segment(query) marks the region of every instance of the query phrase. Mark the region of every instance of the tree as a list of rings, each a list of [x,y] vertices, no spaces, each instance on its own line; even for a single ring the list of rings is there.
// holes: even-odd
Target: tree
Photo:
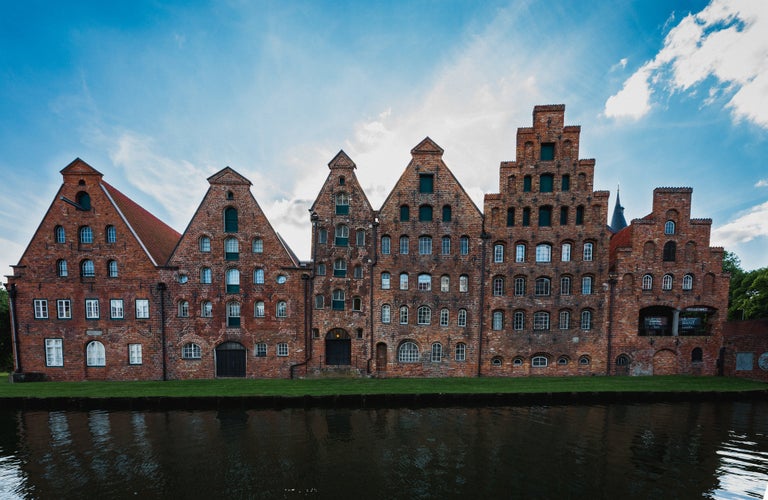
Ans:
[[[4,287],[0,286],[0,371],[11,371],[13,366],[12,359],[12,354],[10,317],[8,293]]]
[[[735,320],[768,318],[768,268],[763,268],[750,271],[745,271],[741,268],[739,259],[734,253],[726,251],[723,261],[723,270],[731,273],[729,297],[728,320]]]

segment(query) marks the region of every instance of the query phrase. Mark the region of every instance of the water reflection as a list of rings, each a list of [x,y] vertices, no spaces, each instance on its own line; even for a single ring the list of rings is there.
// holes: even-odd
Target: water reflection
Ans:
[[[589,498],[594,497],[617,498],[762,498],[768,478],[768,403],[684,403],[676,404],[486,408],[334,410],[114,412],[0,412],[0,498],[171,497],[302,498],[306,497],[429,498]]]

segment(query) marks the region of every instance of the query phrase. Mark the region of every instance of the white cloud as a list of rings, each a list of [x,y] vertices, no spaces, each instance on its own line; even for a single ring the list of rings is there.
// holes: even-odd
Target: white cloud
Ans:
[[[717,244],[726,247],[731,247],[742,243],[746,243],[758,238],[768,236],[768,201],[767,201],[742,213],[735,219],[717,228],[712,231],[712,240]]]
[[[670,30],[665,39],[663,47],[652,60],[648,61],[626,80],[622,89],[606,100],[605,115],[616,118],[624,116],[637,119],[650,112],[650,99],[655,92],[690,91],[711,77],[716,80],[704,104],[713,102],[712,96],[722,93],[731,97],[725,106],[731,110],[735,122],[744,119],[763,127],[768,127],[768,69],[768,9],[768,3],[763,0],[745,0],[737,2],[726,0],[713,0],[706,8],[697,14],[689,14]]]
[[[755,185],[755,187],[768,187],[768,179],[760,179]]]

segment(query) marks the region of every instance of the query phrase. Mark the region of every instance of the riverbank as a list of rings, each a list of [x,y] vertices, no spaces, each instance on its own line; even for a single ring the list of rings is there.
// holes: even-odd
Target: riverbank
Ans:
[[[26,409],[179,409],[324,407],[378,407],[471,406],[672,401],[758,399],[768,399],[768,384],[739,378],[722,377],[659,376],[655,377],[575,377],[398,379],[307,379],[303,380],[227,379],[204,380],[111,382],[106,381],[9,383],[7,376],[0,375],[0,407]]]

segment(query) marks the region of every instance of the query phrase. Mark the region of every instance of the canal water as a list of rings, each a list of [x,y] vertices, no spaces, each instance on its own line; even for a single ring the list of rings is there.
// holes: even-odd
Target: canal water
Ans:
[[[239,411],[0,411],[0,498],[362,498],[366,499],[421,498],[495,499],[500,498],[601,498],[614,499],[763,498],[768,484],[768,402],[669,403],[473,408],[378,409],[295,409]]]

